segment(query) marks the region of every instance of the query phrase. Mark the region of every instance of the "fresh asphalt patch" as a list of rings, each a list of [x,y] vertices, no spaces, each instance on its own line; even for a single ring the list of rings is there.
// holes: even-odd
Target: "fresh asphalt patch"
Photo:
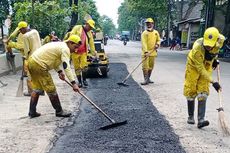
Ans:
[[[128,74],[128,72],[125,64],[119,63],[112,63],[110,66],[110,70],[108,78],[97,78],[89,80],[89,86],[87,89],[86,95],[113,119],[118,122],[121,122],[127,119],[128,123],[124,125],[106,130],[99,130],[100,127],[111,124],[106,118],[85,100],[82,98],[79,115],[75,119],[74,125],[65,129],[63,135],[55,142],[53,147],[50,151],[50,153],[156,153],[183,153],[185,152],[179,141],[179,137],[175,134],[168,121],[158,111],[154,106],[147,93],[140,87],[139,83],[135,82],[130,76],[126,83],[130,85],[127,87],[117,85],[117,82],[121,82]]]

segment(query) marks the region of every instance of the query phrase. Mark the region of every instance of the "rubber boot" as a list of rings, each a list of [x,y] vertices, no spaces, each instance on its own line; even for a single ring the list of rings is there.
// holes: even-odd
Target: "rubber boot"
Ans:
[[[81,88],[82,86],[82,82],[81,75],[77,75],[78,83],[78,87]]]
[[[71,115],[71,113],[66,113],[68,112],[63,111],[59,98],[57,93],[53,93],[55,94],[48,94],[49,98],[54,109],[55,109],[56,117],[70,117]]]
[[[28,114],[30,118],[32,118],[39,117],[41,114],[37,112],[36,111],[36,107],[38,102],[39,96],[39,94],[35,92],[32,92],[31,94],[30,105],[29,110],[29,114]]]
[[[192,101],[190,100],[187,101],[188,111],[188,117],[189,115],[187,122],[189,124],[195,124],[194,115],[195,102],[193,99]]]
[[[88,86],[88,83],[86,79],[86,73],[88,73],[84,71],[82,72],[83,84],[84,86]]]
[[[149,83],[148,71],[143,71],[144,78],[144,82],[141,83],[141,85],[148,85]]]
[[[198,122],[197,126],[199,129],[209,125],[209,121],[208,120],[204,120],[206,108],[206,100],[201,100],[203,101],[198,101]]]
[[[148,75],[149,79],[148,77],[149,81],[148,79],[149,83],[155,83],[150,79],[152,71],[153,70],[148,70]]]
[[[24,93],[24,96],[31,96],[32,90],[32,84],[31,80],[27,79],[27,89],[28,91]]]

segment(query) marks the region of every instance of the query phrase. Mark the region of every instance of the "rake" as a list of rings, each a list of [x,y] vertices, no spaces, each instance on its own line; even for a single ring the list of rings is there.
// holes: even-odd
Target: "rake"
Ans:
[[[127,120],[121,122],[117,122],[109,116],[101,109],[91,100],[85,95],[79,91],[78,93],[84,98],[94,107],[109,120],[111,123],[110,125],[106,125],[106,126],[100,128],[101,130],[105,130],[116,127],[126,124],[127,124]],[[69,83],[66,79],[65,81],[66,83],[72,87],[73,87],[71,83]]]

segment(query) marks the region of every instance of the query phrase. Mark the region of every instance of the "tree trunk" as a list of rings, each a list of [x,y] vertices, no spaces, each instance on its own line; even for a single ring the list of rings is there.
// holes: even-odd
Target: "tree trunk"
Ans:
[[[76,25],[76,24],[78,20],[78,12],[73,12],[71,16],[71,23],[70,24],[71,28]],[[78,7],[78,0],[69,0],[70,7],[71,6],[73,6],[74,5]]]
[[[230,38],[230,0],[228,0],[227,10],[226,8],[227,12],[225,18],[224,34],[229,40]]]

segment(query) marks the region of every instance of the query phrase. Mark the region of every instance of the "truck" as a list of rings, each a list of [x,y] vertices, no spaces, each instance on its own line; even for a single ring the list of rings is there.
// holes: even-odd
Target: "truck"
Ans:
[[[121,36],[120,40],[123,41],[124,41],[125,37],[126,38],[128,42],[130,38],[130,31],[123,31],[121,32]]]

